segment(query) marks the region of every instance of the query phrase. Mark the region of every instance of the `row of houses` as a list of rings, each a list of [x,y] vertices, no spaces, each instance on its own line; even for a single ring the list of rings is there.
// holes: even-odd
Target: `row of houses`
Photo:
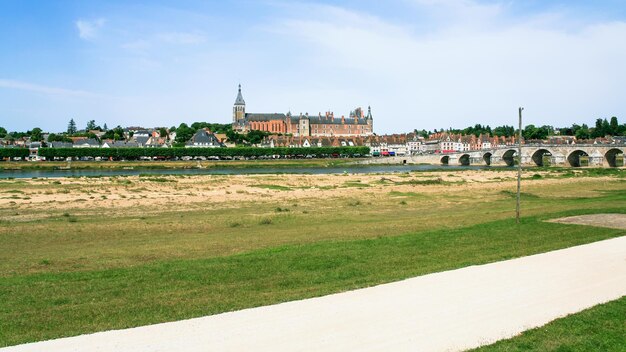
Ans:
[[[430,135],[428,139],[412,133],[407,134],[375,135],[363,137],[316,137],[270,136],[263,140],[260,146],[265,147],[323,147],[330,146],[334,147],[347,146],[369,146],[371,155],[411,155],[460,152],[494,149],[517,145],[517,137],[512,137],[480,135],[476,136],[472,135],[468,136],[455,134],[442,133]],[[599,138],[592,140],[578,140],[574,137],[564,137],[557,136],[541,141],[530,140],[526,141],[522,140],[523,144],[533,143],[557,145],[564,144],[626,144],[626,137],[615,137]]]
[[[485,135],[474,136],[444,133],[433,134],[425,138],[414,133],[402,134],[338,137],[322,137],[279,135],[271,135],[262,140],[257,146],[269,148],[276,147],[323,147],[368,146],[372,155],[409,155],[462,152],[491,149],[515,145],[517,141],[515,137],[501,137]],[[161,137],[157,131],[137,130],[128,140],[107,140],[99,141],[93,138],[71,137],[72,142],[31,143],[26,139],[10,146],[37,148],[41,146],[55,148],[128,148],[132,147],[157,148],[169,148],[174,138]],[[226,134],[216,134],[207,129],[200,129],[186,142],[185,147],[190,148],[208,148],[235,147],[234,143],[229,142]],[[590,141],[582,141],[570,136],[555,136],[543,141],[522,141],[522,143],[563,144],[591,143],[602,144],[626,144],[626,137],[614,137],[600,138]],[[0,140],[0,148],[4,145]]]
[[[98,138],[78,137],[67,137],[68,141],[63,142],[55,141],[48,141],[50,134],[46,133],[42,135],[43,139],[41,146],[59,148],[67,148],[120,147],[169,147],[171,142],[176,136],[175,132],[168,133],[168,136],[161,137],[159,131],[154,129],[150,130],[137,127],[131,127],[123,129],[123,140],[103,139],[105,132],[98,130],[82,131],[82,133],[96,136]],[[29,147],[33,143],[28,136],[10,140],[6,139],[0,139],[0,147]]]
[[[413,133],[406,134],[375,135],[363,137],[356,136],[350,137],[312,137],[270,136],[263,140],[260,146],[265,147],[315,147],[368,146],[372,155],[411,155],[433,153],[441,153],[492,148],[492,146],[511,145],[515,143],[515,139],[485,138],[445,135],[435,139],[426,139]]]

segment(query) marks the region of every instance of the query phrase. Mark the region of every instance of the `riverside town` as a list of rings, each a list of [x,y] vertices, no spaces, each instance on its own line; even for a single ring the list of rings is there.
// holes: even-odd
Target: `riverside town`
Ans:
[[[0,126],[0,157],[4,160],[28,160],[33,161],[56,160],[196,160],[245,158],[382,157],[402,157],[385,160],[385,163],[411,163],[475,165],[514,165],[516,156],[515,146],[517,131],[511,126],[504,125],[493,128],[479,124],[463,129],[415,130],[403,134],[377,135],[374,129],[374,120],[371,107],[367,107],[367,112],[358,106],[346,116],[337,116],[331,111],[316,114],[302,113],[248,113],[240,84],[232,111],[232,125],[206,122],[182,123],[178,126],[148,128],[132,126],[108,128],[106,122],[102,127],[92,120],[84,128],[79,130],[74,120],[70,119],[66,131],[46,132],[36,127],[26,132],[8,132]],[[623,166],[626,143],[626,124],[620,124],[617,117],[597,119],[595,126],[590,127],[585,124],[562,127],[526,125],[522,132],[524,149],[521,160],[525,164],[541,166],[554,165],[579,166]]]
[[[517,351],[626,352],[626,1],[392,0],[374,1],[22,0],[1,0],[0,9],[0,352],[200,352],[351,351],[488,352]]]

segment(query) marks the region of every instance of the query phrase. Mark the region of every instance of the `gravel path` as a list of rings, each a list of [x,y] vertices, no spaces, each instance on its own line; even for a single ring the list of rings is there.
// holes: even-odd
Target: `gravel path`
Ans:
[[[123,330],[113,331],[11,347],[0,351],[64,351],[361,351],[452,351],[465,349],[508,337],[558,318],[626,295],[626,236],[582,246],[501,262],[428,275],[389,284],[317,298],[181,321]]]
[[[551,222],[555,222],[569,224],[588,225],[592,226],[613,228],[620,229],[626,229],[626,214],[592,214],[588,215],[574,216],[551,220]]]

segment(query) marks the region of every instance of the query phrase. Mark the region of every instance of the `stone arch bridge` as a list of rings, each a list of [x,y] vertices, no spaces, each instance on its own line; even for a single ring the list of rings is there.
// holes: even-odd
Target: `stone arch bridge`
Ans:
[[[625,159],[626,145],[592,144],[564,145],[532,144],[524,144],[522,148],[522,165],[531,166],[554,166],[577,167],[585,166],[602,167],[625,167]],[[517,146],[508,146],[494,149],[438,154],[427,154],[408,156],[382,157],[369,158],[360,163],[366,164],[425,164],[440,165],[515,166],[517,158]]]
[[[597,144],[583,145],[565,145],[527,144],[522,146],[521,165],[542,166],[560,166],[579,167],[583,166],[624,167],[624,154],[626,150],[626,145],[601,145]],[[436,159],[437,163],[446,165],[501,165],[514,166],[518,157],[518,151],[515,145],[495,149],[430,155],[424,156],[430,159]],[[429,161],[433,164],[435,160]]]

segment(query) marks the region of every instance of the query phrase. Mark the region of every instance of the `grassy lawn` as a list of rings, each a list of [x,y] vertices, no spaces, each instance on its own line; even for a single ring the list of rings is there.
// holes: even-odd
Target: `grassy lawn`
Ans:
[[[583,226],[557,224],[541,222],[539,217],[524,218],[518,234],[513,220],[503,220],[452,230],[442,230],[377,239],[331,242],[279,247],[219,258],[167,261],[132,267],[78,272],[34,274],[5,278],[0,281],[0,312],[3,317],[0,323],[0,343],[7,345],[109,329],[123,328],[205,315],[359,288],[429,273],[512,258],[624,235],[624,231],[607,229],[590,230]],[[567,211],[567,215],[581,213]]]
[[[626,194],[623,177],[539,178],[524,182],[523,221],[518,227],[511,219],[515,202],[511,192],[515,184],[505,172],[488,173],[498,178],[476,181],[481,172],[450,174],[445,173],[385,176],[264,176],[158,177],[45,180],[6,180],[0,183],[0,220],[0,346],[175,320],[339,292],[435,272],[518,257],[625,235],[626,231],[542,222],[546,219],[587,213],[626,212]]]
[[[475,352],[492,352],[500,351],[504,352],[525,351],[558,351],[585,352],[589,351],[622,352],[626,350],[626,296],[620,299],[591,308],[579,313],[556,320],[542,327],[524,332],[520,335],[510,339],[499,341],[494,344],[473,350]]]

